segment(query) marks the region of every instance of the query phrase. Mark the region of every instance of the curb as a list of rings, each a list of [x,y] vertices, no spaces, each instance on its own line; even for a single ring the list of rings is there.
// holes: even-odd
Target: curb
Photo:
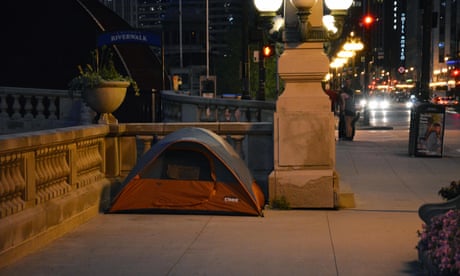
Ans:
[[[355,129],[360,130],[393,130],[394,128],[390,126],[359,126]]]

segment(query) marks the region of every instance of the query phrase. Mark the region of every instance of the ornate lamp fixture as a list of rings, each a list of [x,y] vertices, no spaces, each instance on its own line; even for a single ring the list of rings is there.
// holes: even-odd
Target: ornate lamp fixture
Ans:
[[[317,2],[317,0],[290,0],[290,2],[297,10],[297,14],[299,21],[299,29],[301,41],[307,41],[312,28],[311,24],[308,22],[308,18],[311,13],[311,10],[313,7]]]
[[[282,25],[284,25],[284,19],[280,16],[275,13],[280,9],[282,4],[283,4],[283,0],[254,0],[254,4],[259,12],[259,24],[262,29],[267,37],[273,40],[278,40],[275,38],[271,38],[271,33],[278,32]]]
[[[255,6],[262,16],[269,16],[274,17],[276,14],[276,10],[277,12],[280,8],[283,2],[283,0],[254,0],[254,4]]]
[[[344,20],[349,8],[354,0],[325,0],[325,3],[329,10],[331,10],[331,14],[323,17],[323,21],[324,27],[313,27],[308,23],[308,18],[314,5],[317,3],[317,0],[290,0],[290,3],[297,9],[297,13],[299,20],[299,28],[301,41],[322,41],[336,39],[341,35],[343,28]]]
[[[325,0],[325,2],[326,6],[330,9],[331,13],[329,14],[334,18],[335,24],[336,29],[337,27],[337,31],[332,30],[332,31],[328,29],[328,35],[330,39],[337,39],[342,33],[345,18],[348,14],[348,10],[352,4],[354,0]]]
[[[323,26],[313,26],[309,23],[308,18],[311,13],[311,9],[317,4],[318,0],[290,0],[291,5],[297,9],[297,14],[299,21],[299,32],[301,41],[320,41],[333,40],[339,38],[342,33],[345,18],[351,5],[354,0],[324,0],[327,7],[331,12],[330,14],[323,17]],[[262,18],[267,18],[274,17],[283,3],[283,0],[254,0],[254,3]]]

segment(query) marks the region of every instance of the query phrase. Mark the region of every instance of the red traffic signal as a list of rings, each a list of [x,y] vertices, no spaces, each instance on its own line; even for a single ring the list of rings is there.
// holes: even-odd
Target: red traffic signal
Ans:
[[[263,57],[268,57],[272,56],[275,52],[275,50],[273,46],[271,45],[264,45],[262,48],[262,53]]]
[[[456,78],[457,77],[460,75],[460,70],[459,69],[455,69],[451,71],[451,76]]]
[[[364,16],[362,20],[362,24],[367,28],[368,28],[374,23],[375,19],[372,15],[368,14]]]

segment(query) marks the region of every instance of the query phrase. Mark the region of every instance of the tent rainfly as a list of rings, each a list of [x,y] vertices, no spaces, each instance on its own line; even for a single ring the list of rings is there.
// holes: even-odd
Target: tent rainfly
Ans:
[[[176,211],[180,212],[230,214],[264,216],[262,211],[265,201],[263,192],[255,181],[246,165],[229,143],[213,132],[202,128],[189,127],[181,129],[168,135],[153,145],[151,149],[145,153],[124,181],[118,194],[112,203],[108,213],[135,212]]]

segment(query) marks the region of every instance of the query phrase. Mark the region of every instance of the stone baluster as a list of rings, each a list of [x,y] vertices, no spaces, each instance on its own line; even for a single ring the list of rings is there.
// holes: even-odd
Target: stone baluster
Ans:
[[[208,120],[207,119],[206,115],[207,107],[205,104],[199,104],[197,105],[198,109],[198,120],[201,122]]]
[[[21,113],[20,115],[20,110],[21,108],[19,98],[20,100],[20,95],[13,95],[13,102],[12,106],[13,110],[13,113],[11,117],[14,120],[18,120],[22,118]]]
[[[167,104],[166,113],[167,114],[166,117],[170,120],[176,122],[174,121],[178,121],[179,118],[178,117],[179,112],[178,108],[175,103],[170,102]]]
[[[231,106],[219,106],[219,121],[226,122],[230,122],[235,121],[235,118],[234,113],[235,107]]]
[[[218,105],[216,108],[217,117],[217,121],[222,122],[229,122],[231,118],[231,115],[227,107],[223,105]]]
[[[78,143],[77,148],[77,166],[78,188],[88,185],[97,181],[103,177],[103,159],[101,155],[101,147],[102,139],[93,139],[91,140],[83,141]]]
[[[248,111],[248,118],[250,122],[255,122],[259,121],[259,111],[261,111],[257,108],[249,108]]]
[[[230,139],[231,138],[233,142],[233,146],[236,152],[239,154],[240,158],[244,160],[245,159],[245,155],[243,149],[243,141],[245,137],[244,135],[230,135]]]
[[[48,120],[57,120],[56,111],[57,111],[56,102],[56,97],[52,96],[49,96],[49,108],[48,106],[49,115]]]
[[[26,95],[24,97],[25,102],[24,103],[24,126],[25,130],[33,130],[35,125],[33,122],[34,118],[32,111],[33,110],[32,101],[32,96]]]
[[[173,114],[172,110],[171,103],[167,101],[163,102],[162,101],[163,113],[164,118],[167,122],[168,121],[174,120],[172,118]]]
[[[44,177],[45,177],[43,173],[41,172],[43,171],[42,166],[42,158],[43,157],[39,156],[39,151],[37,151],[35,159],[35,180],[37,185],[44,182]]]
[[[0,94],[0,133],[2,133],[6,132],[7,128],[7,121],[9,120],[9,116],[7,112],[7,108],[8,108],[6,100],[7,99],[7,95],[5,94]]]
[[[15,185],[14,196],[15,211],[18,212],[24,209],[25,203],[25,190],[26,186],[25,179],[22,172],[21,167],[22,159],[19,154],[14,154],[13,158],[11,165],[10,173]]]
[[[244,122],[248,122],[248,118],[247,113],[248,115],[248,109],[245,107],[239,107],[238,110],[239,116],[239,120],[237,121]]]
[[[24,177],[22,177],[19,161],[18,155],[8,155],[0,157],[0,202],[0,216],[2,217],[13,214],[22,210],[25,206],[23,198],[24,193],[25,185]]]
[[[80,123],[83,125],[88,125],[93,123],[93,118],[94,118],[96,114],[82,99],[81,104]]]
[[[6,171],[6,162],[5,157],[0,157],[0,217],[4,217],[8,215],[9,215],[8,197],[9,191],[9,183],[7,182],[5,173]]]
[[[44,189],[46,183],[48,179],[48,175],[46,165],[46,160],[45,162],[46,157],[44,153],[46,149],[41,149],[36,151],[36,198],[37,204],[46,201],[46,193]]]
[[[214,122],[218,121],[217,114],[217,106],[213,104],[211,105],[209,105],[207,111],[207,115],[208,121],[213,122]]]
[[[66,148],[62,146],[59,147],[47,148],[37,152],[37,164],[36,162],[37,178],[37,202],[43,202],[64,194],[69,191],[68,178],[70,171],[67,161]]]
[[[43,96],[36,96],[36,110],[37,114],[35,118],[35,128],[40,129],[42,129],[46,122],[46,118],[44,114],[44,111]]]
[[[6,196],[6,184],[4,183],[3,182],[1,175],[0,176],[0,218],[6,217],[8,215],[7,211]]]
[[[32,109],[33,111],[32,100],[32,96],[26,95],[24,97],[25,100],[24,107],[25,114],[24,112],[24,119],[28,120],[32,120],[33,118]]]
[[[178,122],[181,121],[181,115],[182,117],[181,108],[181,104],[180,104],[167,101],[164,103],[163,104],[163,113],[166,121]]]
[[[143,144],[142,155],[146,153],[151,147],[152,142],[154,137],[149,135],[137,135],[136,138],[137,139],[141,141],[142,141]]]
[[[234,121],[232,122],[238,121],[236,122],[240,121],[240,116],[241,118],[239,110],[237,106],[229,106],[228,109],[229,112],[231,117],[230,116],[230,121]]]
[[[36,119],[41,120],[45,120],[44,110],[43,97],[44,96],[37,96],[36,98],[37,102],[36,109],[37,112]]]
[[[53,197],[65,194],[69,191],[68,175],[70,174],[70,170],[67,164],[67,148],[64,146],[59,146],[52,149],[52,155],[50,155],[50,163],[54,169],[53,172],[53,177],[52,181],[53,185],[51,186]]]

